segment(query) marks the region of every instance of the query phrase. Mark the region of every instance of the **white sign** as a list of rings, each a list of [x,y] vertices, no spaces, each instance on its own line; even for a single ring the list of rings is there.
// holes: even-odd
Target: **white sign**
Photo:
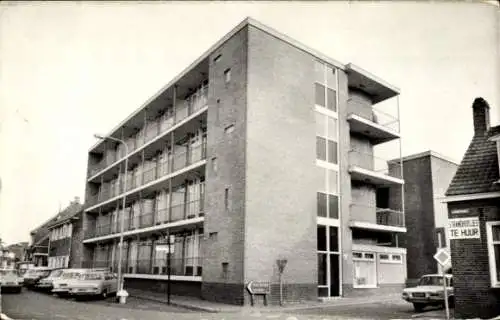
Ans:
[[[443,248],[437,251],[438,252],[434,255],[434,259],[442,266],[445,266],[450,260],[451,258],[448,252]]]
[[[156,245],[155,250],[158,251],[163,251],[168,252],[169,250],[169,245],[167,244],[162,244],[160,245]],[[174,245],[170,245],[170,253],[174,253]]]
[[[480,233],[479,220],[476,216],[472,218],[459,218],[449,219],[449,237],[451,240],[460,239],[476,239],[480,238]]]

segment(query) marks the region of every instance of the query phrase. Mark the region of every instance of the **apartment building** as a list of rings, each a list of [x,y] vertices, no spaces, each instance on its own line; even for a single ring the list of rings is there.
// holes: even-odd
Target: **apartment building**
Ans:
[[[112,139],[101,140],[89,150],[85,208],[83,218],[85,263],[93,267],[118,268],[120,223],[124,219],[123,269],[126,287],[165,291],[168,253],[163,248],[169,235],[176,236],[171,257],[172,293],[197,296],[209,300],[235,304],[249,304],[249,294],[245,288],[248,281],[262,281],[271,285],[270,303],[278,302],[278,259],[288,260],[283,275],[285,301],[356,295],[367,295],[401,289],[406,279],[406,249],[398,245],[398,237],[405,231],[403,207],[396,207],[404,193],[402,171],[389,173],[387,161],[377,157],[378,146],[399,143],[398,89],[353,64],[341,64],[248,17],[108,134]],[[386,104],[396,110],[393,114],[378,109]]]
[[[58,214],[52,223],[48,226],[49,232],[49,242],[48,267],[56,268],[81,267],[83,263],[82,260],[82,240],[81,217],[83,210],[83,206],[80,202],[80,198],[76,197],[68,206]]]
[[[454,160],[430,150],[425,152],[409,155],[401,159],[394,159],[389,162],[390,171],[400,169],[400,160],[403,164],[403,173],[405,182],[404,189],[404,208],[407,231],[400,239],[400,245],[407,249],[407,284],[411,286],[416,285],[420,277],[425,274],[441,272],[441,267],[434,258],[435,253],[442,248],[449,250],[450,240],[448,236],[448,212],[446,204],[444,203],[445,193],[459,165]],[[451,263],[445,267],[451,267]]]

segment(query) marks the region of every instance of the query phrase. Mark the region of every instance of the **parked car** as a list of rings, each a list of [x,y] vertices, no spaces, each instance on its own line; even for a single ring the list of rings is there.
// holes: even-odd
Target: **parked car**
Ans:
[[[443,282],[443,276],[436,274],[429,274],[421,277],[416,287],[408,288],[404,289],[402,295],[403,299],[413,304],[415,311],[419,312],[428,306],[437,306],[445,304],[445,300]],[[449,306],[454,308],[453,276],[450,274],[446,274],[446,288]]]
[[[41,267],[37,267],[35,268],[29,269],[24,273],[23,278],[24,286],[28,287],[29,288],[34,287],[38,281],[42,278],[47,277],[50,273],[51,270],[49,268]]]
[[[0,284],[1,290],[6,292],[8,291],[12,291],[17,293],[21,293],[22,289],[22,279],[19,275],[16,269],[0,269]]]
[[[84,273],[80,278],[73,281],[68,285],[69,289],[69,294],[76,297],[79,296],[99,296],[103,298],[107,298],[110,294],[116,294],[118,289],[117,280],[117,275],[113,273],[106,271],[91,271],[93,272]]]
[[[50,292],[53,288],[53,282],[56,280],[60,278],[63,273],[63,269],[55,269],[57,270],[52,270],[48,276],[44,278],[41,278],[35,285],[35,289],[43,291],[48,291]]]
[[[51,292],[61,297],[68,296],[70,286],[74,281],[78,281],[81,277],[84,274],[95,271],[101,271],[103,272],[109,269],[64,269],[60,277],[52,281],[53,287]]]

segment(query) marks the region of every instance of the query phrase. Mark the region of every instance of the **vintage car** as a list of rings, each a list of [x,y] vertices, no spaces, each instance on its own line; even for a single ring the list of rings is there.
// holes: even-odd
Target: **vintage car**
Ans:
[[[106,299],[109,295],[118,293],[117,292],[118,287],[117,282],[117,275],[108,271],[91,271],[93,272],[84,273],[80,278],[73,281],[68,285],[69,289],[69,294],[76,297],[87,296],[99,296]]]
[[[42,278],[47,277],[50,273],[51,270],[49,268],[41,267],[34,267],[36,268],[29,269],[24,273],[23,278],[24,286],[28,287],[29,288],[34,287],[38,281]]]
[[[19,275],[16,269],[0,269],[0,284],[1,290],[5,292],[10,291],[17,292],[15,293],[20,293],[22,290],[22,279]]]
[[[402,297],[404,300],[413,304],[415,311],[420,312],[427,306],[439,306],[445,304],[445,299],[443,281],[443,276],[438,274],[429,274],[421,277],[416,287],[403,289]],[[454,307],[453,278],[451,274],[446,274],[445,276],[447,280],[446,289],[449,305],[450,307]]]
[[[35,285],[35,289],[43,291],[51,291],[53,288],[53,282],[58,279],[60,278],[63,273],[63,269],[55,269],[57,270],[52,270],[48,276],[44,278],[41,278]]]
[[[86,268],[84,269],[64,269],[60,277],[52,281],[53,287],[51,292],[61,297],[69,295],[69,288],[73,281],[78,281],[82,275],[90,272],[97,271],[101,271],[103,272],[109,269],[90,269]]]

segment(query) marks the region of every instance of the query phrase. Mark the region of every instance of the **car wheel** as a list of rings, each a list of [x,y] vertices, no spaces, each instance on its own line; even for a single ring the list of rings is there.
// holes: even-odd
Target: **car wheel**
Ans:
[[[20,287],[16,289],[16,293],[20,294],[22,291],[22,287]]]
[[[426,305],[422,303],[413,303],[414,309],[416,312],[420,312],[424,310],[422,309],[424,309]]]

